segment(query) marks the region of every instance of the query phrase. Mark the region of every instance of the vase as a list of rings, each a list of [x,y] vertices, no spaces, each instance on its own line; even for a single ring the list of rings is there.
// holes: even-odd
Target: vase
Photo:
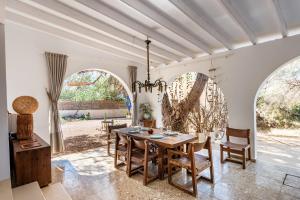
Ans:
[[[144,113],[143,115],[144,119],[148,120],[151,119],[151,114],[149,113]]]
[[[198,142],[205,142],[207,138],[207,134],[202,132],[203,133],[197,132],[196,135],[197,139],[198,137]]]

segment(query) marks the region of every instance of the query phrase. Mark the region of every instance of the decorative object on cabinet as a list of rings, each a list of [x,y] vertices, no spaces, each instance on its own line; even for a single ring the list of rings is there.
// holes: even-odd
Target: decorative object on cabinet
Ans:
[[[19,140],[26,139],[30,139],[33,135],[33,115],[32,115],[38,108],[38,102],[34,97],[28,96],[20,96],[14,100],[12,106],[14,110],[18,113],[17,118],[17,137]]]

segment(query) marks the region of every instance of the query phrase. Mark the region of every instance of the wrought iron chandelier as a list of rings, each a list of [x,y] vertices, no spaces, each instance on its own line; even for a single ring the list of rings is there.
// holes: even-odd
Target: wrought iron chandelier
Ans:
[[[137,86],[139,90],[140,93],[142,88],[145,88],[145,92],[151,91],[150,92],[152,93],[153,88],[158,87],[158,91],[161,92],[166,91],[167,87],[167,83],[161,79],[162,78],[156,80],[156,81],[152,83],[150,80],[150,69],[149,52],[149,44],[152,42],[147,38],[146,42],[145,40],[147,51],[147,78],[144,82],[144,83],[139,81],[135,81],[132,85],[132,91],[135,92],[136,92]]]

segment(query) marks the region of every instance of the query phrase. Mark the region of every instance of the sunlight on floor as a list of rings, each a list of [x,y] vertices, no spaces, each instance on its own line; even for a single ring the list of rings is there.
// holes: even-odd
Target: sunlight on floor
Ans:
[[[62,182],[63,184],[74,200],[83,200],[87,199],[91,200],[102,199],[108,200],[127,199],[133,200],[138,199],[174,199],[183,199],[187,200],[195,198],[174,188],[168,184],[167,180],[157,180],[146,186],[142,185],[142,175],[135,175],[130,178],[126,175],[124,169],[116,170],[113,166],[113,158],[108,156],[104,147],[78,153],[61,156],[53,159],[53,182]],[[220,164],[219,152],[216,145],[213,152],[215,173],[215,184],[211,184],[205,181],[198,181],[198,199],[228,200],[241,199],[274,199],[278,200],[287,199],[300,199],[300,191],[281,184],[284,178],[286,173],[300,175],[300,162],[294,162],[299,160],[299,155],[300,149],[293,148],[287,152],[287,148],[283,146],[277,146],[272,143],[264,142],[261,140],[259,148],[260,148],[258,160],[254,163],[252,163],[244,170],[237,164],[227,162],[224,164]],[[186,173],[180,173],[175,176],[181,182],[190,186],[190,177],[186,177]]]

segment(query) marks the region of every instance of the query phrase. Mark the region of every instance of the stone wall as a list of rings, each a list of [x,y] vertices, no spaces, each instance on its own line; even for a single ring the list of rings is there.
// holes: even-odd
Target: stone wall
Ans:
[[[122,102],[106,100],[98,100],[94,101],[77,102],[71,101],[60,101],[58,105],[59,110],[95,110],[114,109],[127,109],[126,105]]]
[[[125,118],[128,111],[126,107],[126,109],[122,108],[124,109],[110,109],[92,110],[60,110],[59,112],[61,117],[72,117],[76,115],[79,116],[90,114],[91,119],[102,119],[106,117],[107,118]]]

